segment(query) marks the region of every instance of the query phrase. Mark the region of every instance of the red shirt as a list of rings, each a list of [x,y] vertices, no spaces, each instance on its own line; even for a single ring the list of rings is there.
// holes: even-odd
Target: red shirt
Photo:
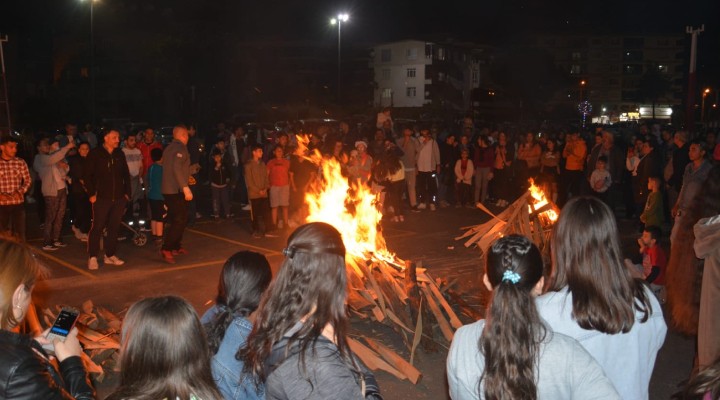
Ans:
[[[152,149],[156,148],[163,149],[161,142],[154,141],[148,145],[145,141],[141,141],[141,142],[137,144],[137,148],[141,150],[143,161],[143,169],[140,176],[144,178],[145,177],[150,166],[154,163],[151,158],[151,153]]]
[[[280,159],[275,158],[268,161],[267,166],[269,177],[270,186],[284,186],[289,185],[289,175],[290,161],[282,158]]]
[[[652,283],[656,285],[665,285],[665,272],[667,263],[667,259],[664,250],[660,246],[656,245],[652,247],[646,247],[644,255],[649,257],[652,267],[658,266],[660,270],[659,274],[656,278]]]

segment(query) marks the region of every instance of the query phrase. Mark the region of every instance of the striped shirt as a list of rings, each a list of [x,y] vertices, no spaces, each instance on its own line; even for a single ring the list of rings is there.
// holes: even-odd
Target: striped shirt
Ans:
[[[32,182],[26,162],[22,158],[15,157],[9,160],[0,157],[0,205],[15,205],[24,203],[24,195],[29,188]],[[13,198],[7,198],[6,195],[13,195]]]

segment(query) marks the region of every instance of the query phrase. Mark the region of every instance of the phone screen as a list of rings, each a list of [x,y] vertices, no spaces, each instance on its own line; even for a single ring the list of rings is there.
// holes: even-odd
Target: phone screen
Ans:
[[[53,325],[50,330],[50,334],[53,334],[59,336],[66,337],[70,331],[73,327],[77,318],[78,318],[78,314],[68,310],[62,310],[59,314]]]

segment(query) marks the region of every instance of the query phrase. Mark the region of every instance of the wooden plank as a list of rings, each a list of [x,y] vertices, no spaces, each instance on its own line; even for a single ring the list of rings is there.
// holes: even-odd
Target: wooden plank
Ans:
[[[428,286],[447,314],[449,316],[451,325],[456,329],[460,328],[463,324],[459,319],[452,308],[440,292],[440,291],[432,280],[428,285]]]
[[[376,353],[353,338],[347,338],[348,345],[355,355],[362,360],[362,361],[370,370],[383,370],[393,375],[399,379],[409,379],[404,374],[393,367],[385,361]]]
[[[407,376],[408,380],[416,385],[422,375],[415,367],[401,357],[391,349],[365,336],[364,339],[373,350],[380,354],[382,358]]]
[[[372,310],[373,314],[378,321],[378,322],[382,322],[385,318],[385,314],[383,312],[378,306],[372,308]]]
[[[437,321],[441,331],[448,342],[451,342],[454,335],[454,333],[448,322],[445,318],[442,312],[430,293],[430,291],[424,283],[419,284],[419,285],[425,295],[427,302],[428,307],[431,311],[435,317]]]

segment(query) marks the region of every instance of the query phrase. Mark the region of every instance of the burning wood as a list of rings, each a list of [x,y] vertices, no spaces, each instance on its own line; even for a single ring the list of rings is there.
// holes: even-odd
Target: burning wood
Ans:
[[[541,251],[548,250],[550,232],[554,223],[559,216],[559,210],[556,205],[546,198],[545,193],[531,181],[529,190],[497,215],[495,215],[480,203],[476,205],[492,217],[489,221],[478,225],[462,228],[466,230],[464,234],[456,238],[456,240],[465,240],[464,246],[469,247],[475,244],[484,255],[492,242],[499,238],[511,234],[521,234],[533,240]]]

